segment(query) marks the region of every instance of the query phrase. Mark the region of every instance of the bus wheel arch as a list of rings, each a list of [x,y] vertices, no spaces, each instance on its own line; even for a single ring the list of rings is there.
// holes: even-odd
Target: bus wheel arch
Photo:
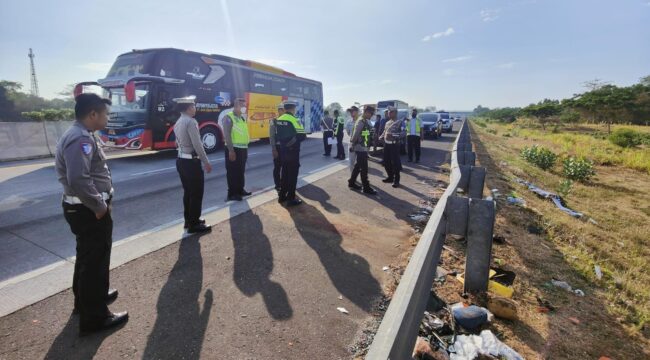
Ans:
[[[200,128],[201,140],[206,151],[206,153],[213,153],[217,151],[223,147],[224,143],[223,138],[223,134],[221,130],[218,126],[210,124]]]

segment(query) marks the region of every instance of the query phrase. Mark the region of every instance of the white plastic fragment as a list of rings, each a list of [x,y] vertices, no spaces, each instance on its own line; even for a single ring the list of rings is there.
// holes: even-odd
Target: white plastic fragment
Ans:
[[[600,266],[596,265],[595,264],[594,268],[596,276],[598,280],[601,280],[603,275]]]
[[[381,269],[384,271],[388,271],[390,268],[387,266],[385,266]]]
[[[343,307],[337,307],[337,310],[342,313],[345,314],[349,314],[348,310]]]
[[[449,348],[450,352],[450,360],[472,360],[476,358],[481,354],[502,358],[508,360],[524,360],[524,358],[514,350],[497,339],[495,335],[489,330],[483,330],[479,336],[475,335],[458,335],[454,344]]]

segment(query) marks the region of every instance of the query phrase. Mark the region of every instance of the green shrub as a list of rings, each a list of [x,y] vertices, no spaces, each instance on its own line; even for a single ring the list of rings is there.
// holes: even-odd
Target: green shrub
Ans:
[[[488,127],[487,126],[486,122],[483,120],[476,120],[474,121],[477,126],[484,128]]]
[[[565,177],[571,180],[575,180],[577,181],[584,182],[590,179],[595,173],[592,162],[584,158],[568,157],[563,162],[563,172]]]
[[[497,134],[497,130],[496,129],[488,128],[486,131],[491,134],[495,135]]]
[[[558,156],[551,151],[545,148],[534,145],[531,147],[526,147],[521,151],[521,155],[523,159],[532,164],[544,170],[547,170],[553,167]]]
[[[558,194],[564,197],[568,196],[572,189],[573,181],[568,179],[563,179],[560,183],[557,190]]]
[[[621,147],[627,148],[632,147],[638,146],[643,142],[644,134],[631,129],[622,128],[614,131],[609,137],[610,142]]]

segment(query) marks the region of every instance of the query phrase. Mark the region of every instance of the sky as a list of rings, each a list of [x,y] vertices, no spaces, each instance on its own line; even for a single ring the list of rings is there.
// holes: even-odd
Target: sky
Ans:
[[[133,49],[170,47],[260,61],[323,83],[324,103],[338,102],[345,106],[358,102],[362,104],[397,98],[417,106],[432,106],[448,110],[471,110],[479,104],[489,107],[522,106],[547,98],[564,98],[585,91],[583,83],[596,78],[621,86],[631,85],[650,73],[650,0],[326,0],[214,0],[154,1],[0,0],[0,80],[21,81],[28,92],[30,86],[28,49],[33,47],[41,97],[53,98],[69,84],[103,78],[117,56]]]

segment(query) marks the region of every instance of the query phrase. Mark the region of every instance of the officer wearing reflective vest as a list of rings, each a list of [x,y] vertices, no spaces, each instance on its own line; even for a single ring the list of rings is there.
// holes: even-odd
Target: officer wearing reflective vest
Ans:
[[[422,123],[420,118],[418,115],[417,109],[414,108],[412,111],[411,118],[407,120],[406,125],[407,137],[408,161],[411,162],[413,161],[413,156],[415,153],[415,162],[419,164],[421,152],[422,130]]]
[[[369,120],[374,115],[375,109],[373,106],[366,106],[363,113],[362,117],[356,121],[350,141],[350,152],[354,151],[356,155],[356,161],[350,178],[348,181],[348,185],[350,189],[358,190],[362,189],[365,194],[376,194],[377,192],[370,185],[368,178],[368,149],[371,125]],[[362,187],[356,183],[357,176],[361,174]]]
[[[200,218],[202,207],[202,201],[204,193],[204,173],[202,165],[209,174],[212,169],[201,140],[198,123],[194,118],[196,113],[195,96],[186,97],[173,99],[176,103],[176,108],[181,114],[174,126],[174,131],[178,152],[178,157],[176,161],[176,167],[179,174],[184,192],[183,200],[185,227],[189,233],[204,233],[210,231],[210,226],[206,226],[204,220]]]
[[[340,116],[339,110],[334,110],[333,114],[334,116],[334,124],[333,122],[334,130],[334,135],[337,140],[337,152],[336,159],[345,160],[345,152],[343,144],[344,130],[345,124],[345,120],[343,116]]]
[[[284,104],[280,103],[277,108],[278,115],[270,121],[269,128],[269,138],[271,146],[274,166],[273,169],[273,176],[275,188],[279,195],[281,183],[281,163],[279,154],[280,152],[280,143],[276,140],[277,118],[281,116],[285,113],[284,108]]]
[[[63,195],[62,204],[64,216],[76,238],[76,258],[73,277],[74,312],[79,314],[80,335],[102,330],[122,324],[128,320],[128,313],[111,313],[106,305],[117,298],[117,290],[109,288],[109,270],[112,241],[113,220],[111,214],[111,202],[113,194],[111,174],[106,162],[106,157],[97,143],[94,132],[105,128],[108,122],[108,114],[111,101],[90,93],[78,95],[75,99],[75,113],[76,121],[63,135],[57,144],[55,166],[58,181],[63,185]]]
[[[227,114],[224,118],[223,122],[225,145],[225,158],[227,175],[228,193],[228,200],[241,201],[244,196],[252,195],[251,193],[245,190],[245,167],[247,159],[247,152],[250,140],[249,136],[248,125],[242,114],[246,112],[244,99],[239,98],[235,100],[233,111]]]
[[[298,119],[294,116],[296,109],[297,103],[292,101],[286,101],[284,104],[285,113],[277,119],[276,126],[276,140],[280,145],[281,175],[281,187],[279,195],[278,202],[287,206],[294,206],[302,204],[302,200],[296,197],[296,188],[299,169],[300,165],[299,161],[300,149],[300,143],[306,138],[305,131]]]

